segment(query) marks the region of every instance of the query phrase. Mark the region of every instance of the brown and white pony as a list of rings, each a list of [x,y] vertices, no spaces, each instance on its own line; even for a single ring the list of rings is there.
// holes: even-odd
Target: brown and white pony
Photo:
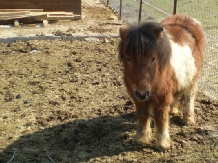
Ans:
[[[135,104],[138,122],[137,132],[133,140],[137,142],[144,142],[148,143],[151,139],[151,130],[150,123],[151,119],[150,114],[154,114],[154,119],[156,130],[156,137],[157,139],[156,146],[158,150],[165,150],[170,148],[171,143],[168,129],[169,127],[169,112],[177,112],[177,109],[181,109],[183,99],[185,99],[185,107],[182,119],[185,124],[195,123],[194,110],[194,105],[197,88],[197,83],[202,66],[204,55],[204,48],[205,44],[203,31],[199,22],[192,18],[181,15],[174,15],[165,19],[160,23],[151,22],[143,24],[137,27],[120,27],[120,35],[121,39],[119,47],[119,57],[122,62],[124,69],[124,82],[128,92]]]

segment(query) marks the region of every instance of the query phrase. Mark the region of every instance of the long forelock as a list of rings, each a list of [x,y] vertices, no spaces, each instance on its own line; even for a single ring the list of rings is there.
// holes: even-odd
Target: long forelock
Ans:
[[[125,54],[129,55],[131,58],[140,59],[146,57],[145,55],[147,54],[151,54],[152,52],[156,52],[155,44],[155,40],[154,36],[153,36],[147,32],[142,32],[138,30],[132,30],[128,35],[126,39],[125,45],[124,45],[123,49]]]

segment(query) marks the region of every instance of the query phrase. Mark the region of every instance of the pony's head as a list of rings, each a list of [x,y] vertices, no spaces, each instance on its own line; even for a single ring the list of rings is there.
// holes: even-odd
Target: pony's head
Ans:
[[[124,70],[124,81],[127,87],[127,89],[131,89],[136,99],[140,101],[144,101],[148,99],[152,94],[153,87],[153,83],[156,82],[156,76],[159,75],[166,65],[169,60],[169,58],[171,51],[170,45],[166,35],[163,30],[163,28],[160,24],[156,23],[147,23],[137,27],[120,27],[120,33],[121,41],[119,47],[119,57],[123,64]]]

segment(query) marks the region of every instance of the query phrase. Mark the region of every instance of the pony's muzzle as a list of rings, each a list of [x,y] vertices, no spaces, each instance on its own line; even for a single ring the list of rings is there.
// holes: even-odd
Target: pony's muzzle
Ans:
[[[140,91],[140,92],[138,91],[134,91],[134,94],[137,100],[141,101],[145,101],[149,98],[151,93],[150,94],[150,90],[146,90],[148,91]]]

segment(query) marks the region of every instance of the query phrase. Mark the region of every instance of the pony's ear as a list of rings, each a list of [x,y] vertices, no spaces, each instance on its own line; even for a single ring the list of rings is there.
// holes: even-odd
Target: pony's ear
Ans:
[[[130,27],[124,26],[122,27],[121,27],[119,31],[120,35],[120,37],[122,41],[125,40],[126,37],[130,30],[131,30]]]
[[[163,30],[163,27],[159,27],[154,29],[153,28],[153,32],[157,35],[157,38],[160,38],[162,34]]]

